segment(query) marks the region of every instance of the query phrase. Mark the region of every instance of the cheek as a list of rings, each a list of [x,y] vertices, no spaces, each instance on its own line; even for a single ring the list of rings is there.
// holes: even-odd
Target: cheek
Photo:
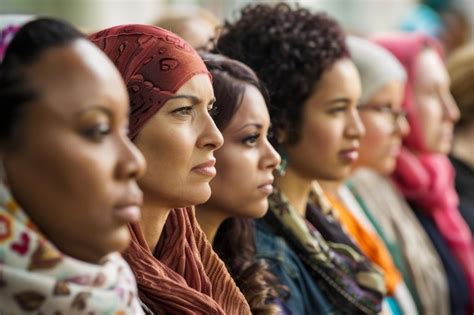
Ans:
[[[432,100],[430,101],[428,100],[423,103],[420,103],[417,108],[418,120],[421,130],[421,135],[424,139],[425,144],[430,145],[437,137],[438,131],[440,127],[443,122],[441,109],[439,105],[436,101]]]
[[[103,234],[110,227],[111,217],[106,211],[111,208],[111,198],[110,191],[114,190],[113,169],[115,162],[111,157],[110,150],[98,150],[73,139],[65,141],[51,142],[51,146],[46,145],[39,147],[31,146],[26,148],[22,155],[28,158],[18,158],[12,180],[12,189],[20,204],[29,214],[35,223],[56,241],[76,240],[83,239],[97,238],[97,230],[92,230],[84,236],[83,227],[100,226]],[[56,222],[62,222],[60,227]]]
[[[416,114],[419,118],[419,122],[423,125],[430,126],[438,124],[442,121],[443,114],[441,105],[437,99],[433,97],[418,97],[416,105]]]
[[[139,139],[136,143],[137,147],[143,154],[148,166],[147,171],[143,179],[147,178],[160,177],[156,179],[164,183],[178,176],[179,177],[189,173],[192,166],[192,156],[195,143],[195,137],[178,128],[170,128]]]
[[[308,155],[308,159],[320,161],[334,158],[334,155],[338,150],[342,137],[342,131],[339,131],[337,124],[331,124],[330,121],[320,121],[322,120],[313,122],[311,126],[306,126],[299,144],[301,154]]]
[[[248,187],[252,186],[255,173],[258,171],[256,161],[250,152],[246,152],[244,148],[240,146],[231,144],[226,146],[226,145],[215,153],[217,174],[215,179],[211,183],[211,187],[213,188],[219,185],[221,190],[225,188],[231,194],[244,194],[249,190]]]
[[[361,138],[361,151],[377,149],[381,146],[385,146],[391,139],[392,130],[392,126],[386,122],[369,119],[363,119],[363,123],[366,130],[365,136]]]

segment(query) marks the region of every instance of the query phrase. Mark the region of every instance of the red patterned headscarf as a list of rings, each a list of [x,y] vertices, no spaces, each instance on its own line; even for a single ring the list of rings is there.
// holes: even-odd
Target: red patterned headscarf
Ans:
[[[89,39],[108,55],[120,72],[126,84],[130,98],[131,111],[130,116],[130,138],[134,139],[146,122],[150,118],[178,91],[180,87],[196,74],[206,74],[210,75],[204,63],[195,50],[186,42],[175,34],[161,28],[147,25],[123,25],[110,28],[90,35]]]
[[[407,117],[411,130],[409,135],[405,138],[402,150],[397,160],[397,164],[393,177],[394,181],[408,200],[416,205],[432,218],[454,256],[462,267],[469,285],[471,301],[471,309],[474,310],[474,263],[474,242],[470,231],[458,209],[458,198],[454,184],[454,170],[446,155],[432,153],[427,149],[422,137],[421,124],[413,94],[413,84],[416,60],[426,45],[434,49],[441,57],[444,54],[438,42],[423,34],[407,34],[401,33],[374,38],[375,42],[389,50],[404,65],[408,78],[405,88],[405,96],[402,106],[407,112]]]

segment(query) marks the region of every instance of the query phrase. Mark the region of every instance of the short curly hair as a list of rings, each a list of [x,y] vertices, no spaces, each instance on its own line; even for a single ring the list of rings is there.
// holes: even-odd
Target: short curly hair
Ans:
[[[276,5],[266,4],[247,5],[241,11],[241,18],[232,23],[227,20],[219,32],[219,36],[215,41],[213,51],[243,62],[252,68],[267,87],[270,95],[270,103],[269,110],[274,128],[287,131],[288,135],[287,144],[293,144],[298,141],[301,122],[301,115],[303,104],[310,96],[323,73],[341,58],[349,57],[349,52],[345,42],[345,34],[336,21],[324,13],[313,14],[309,10],[298,7],[293,8],[287,4],[281,3]]]

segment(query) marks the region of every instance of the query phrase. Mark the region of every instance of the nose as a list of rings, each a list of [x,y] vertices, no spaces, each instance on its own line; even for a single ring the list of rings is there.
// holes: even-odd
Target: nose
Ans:
[[[359,139],[365,135],[365,128],[363,124],[358,111],[356,107],[353,107],[355,108],[350,111],[349,111],[347,123],[345,130],[346,132],[346,136],[350,138],[354,138]]]
[[[263,169],[269,169],[273,170],[277,168],[281,161],[281,157],[268,140],[269,139],[265,139],[262,157],[260,160],[260,168]]]
[[[214,121],[208,112],[206,111],[204,116],[202,132],[200,134],[197,141],[197,146],[204,149],[205,148],[209,149],[213,151],[216,150],[222,146],[224,142],[223,136],[215,124]]]
[[[135,145],[124,135],[122,138],[120,154],[119,161],[116,174],[118,178],[123,179],[137,179],[144,175],[146,168],[146,162],[144,157]]]
[[[443,114],[445,120],[450,121],[454,123],[458,121],[460,118],[460,112],[458,107],[455,101],[450,92],[445,93],[447,94],[440,97],[442,98]]]

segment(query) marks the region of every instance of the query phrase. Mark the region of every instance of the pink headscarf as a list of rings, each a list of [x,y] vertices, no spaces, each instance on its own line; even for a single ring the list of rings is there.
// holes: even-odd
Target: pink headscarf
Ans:
[[[415,70],[415,61],[425,46],[432,47],[443,57],[442,50],[438,42],[422,34],[398,34],[373,39],[374,41],[392,52],[404,66],[407,72],[408,78],[405,89],[405,95],[402,107],[407,111],[407,117],[411,130],[410,134],[404,139],[404,145],[397,161],[396,169],[393,175],[393,179],[406,198],[418,206],[433,219],[438,229],[448,245],[452,253],[462,267],[468,282],[472,305],[474,294],[474,243],[469,229],[458,209],[458,198],[454,184],[454,169],[446,156],[442,154],[435,154],[428,151],[423,141],[420,122],[412,90]],[[474,304],[470,308],[474,311]]]

